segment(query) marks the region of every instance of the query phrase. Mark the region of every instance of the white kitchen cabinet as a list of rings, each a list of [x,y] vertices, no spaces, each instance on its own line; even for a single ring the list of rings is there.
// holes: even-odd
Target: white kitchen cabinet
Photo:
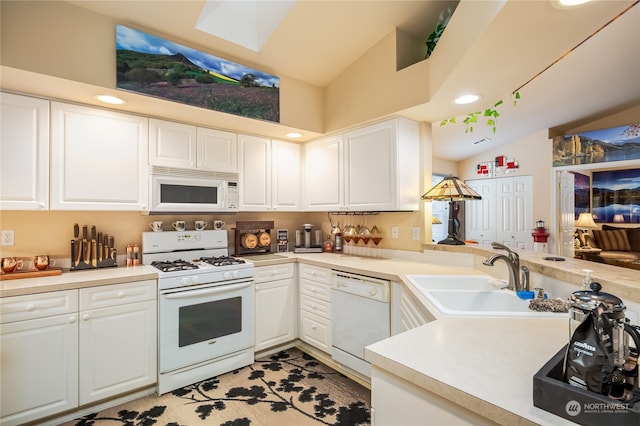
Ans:
[[[196,168],[196,157],[197,153],[196,144],[196,127],[191,125],[168,121],[153,119],[149,119],[149,164],[154,165],[181,168]]]
[[[105,110],[55,102],[51,102],[51,210],[99,210],[144,211],[148,209],[148,122],[147,118]]]
[[[388,211],[417,210],[420,193],[419,181],[420,167],[419,129],[418,123],[402,117],[398,117],[347,132],[342,135],[323,139],[306,144],[305,151],[305,208],[312,211],[333,210],[374,211]]]
[[[295,302],[296,296],[294,277],[294,263],[256,267],[254,275],[255,285],[255,352],[293,341],[296,337],[296,306]]]
[[[49,206],[49,101],[2,92],[0,98],[0,210],[47,210]]]
[[[79,362],[79,404],[83,405],[123,393],[155,383],[157,374],[157,323],[156,282],[152,280],[80,289]]]
[[[240,211],[301,211],[300,194],[300,146],[295,143],[271,140],[266,138],[246,135],[238,135],[239,158],[240,168]]]
[[[331,300],[331,269],[323,268],[305,264],[299,264],[299,285],[300,303],[299,321],[300,339],[309,344],[327,353],[331,353],[332,343]]]
[[[237,137],[235,133],[212,129],[198,127],[186,124],[156,119],[149,119],[149,165],[191,169],[199,169],[233,173],[237,172]]]
[[[78,403],[78,290],[73,290],[3,298],[0,302],[0,394],[0,423],[6,426],[22,424],[76,407]]]
[[[412,296],[409,291],[401,284],[397,282],[392,282],[391,291],[391,335],[398,334],[425,324],[435,319],[423,305]]]
[[[336,211],[344,208],[344,159],[342,135],[336,135],[304,144],[304,174],[303,178],[304,210],[309,211]]]

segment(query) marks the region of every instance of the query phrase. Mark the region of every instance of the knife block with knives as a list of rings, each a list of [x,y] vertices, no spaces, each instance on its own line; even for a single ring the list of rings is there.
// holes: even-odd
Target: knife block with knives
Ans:
[[[71,266],[70,270],[82,270],[109,267],[116,267],[117,251],[116,253],[114,237],[97,231],[96,226],[92,226],[89,235],[89,228],[85,224],[82,228],[82,235],[80,235],[80,228],[77,222],[74,226],[74,239],[70,241],[71,257]]]

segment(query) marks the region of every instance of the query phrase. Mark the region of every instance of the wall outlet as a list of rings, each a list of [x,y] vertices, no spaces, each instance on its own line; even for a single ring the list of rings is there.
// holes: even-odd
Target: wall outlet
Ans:
[[[391,238],[396,239],[400,238],[399,237],[399,228],[396,226],[395,226],[391,228]]]
[[[412,230],[412,236],[413,240],[420,240],[420,228],[418,227],[413,227]]]
[[[1,233],[1,245],[4,246],[13,246],[14,244],[14,239],[15,235],[14,234],[14,230],[2,230]]]

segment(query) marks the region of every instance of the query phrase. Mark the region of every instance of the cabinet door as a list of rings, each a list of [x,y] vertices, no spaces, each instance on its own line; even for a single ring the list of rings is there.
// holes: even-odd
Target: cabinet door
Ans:
[[[0,210],[48,210],[49,194],[49,101],[6,93],[0,93]]]
[[[398,185],[396,171],[397,158],[396,153],[396,120],[388,121],[349,132],[344,135],[345,157],[346,164],[345,169],[345,202],[349,209],[366,211],[375,210],[391,210],[395,209],[396,190]]]
[[[237,155],[237,134],[218,130],[203,128],[197,128],[197,168],[221,172],[225,172],[234,173],[238,172]]]
[[[343,140],[341,135],[337,135],[304,144],[304,174],[303,187],[304,209],[308,211],[335,211],[344,208],[344,183]]]
[[[80,328],[79,367],[80,375],[79,398],[81,405],[89,403],[155,383],[157,375],[156,353],[157,355],[156,301],[142,302],[80,312]]]
[[[256,294],[255,307],[256,311],[255,320],[255,350],[258,351],[291,341],[295,339],[295,291],[293,278],[280,280],[256,284]]]
[[[148,119],[104,110],[60,103],[52,102],[51,174],[51,209],[64,210],[146,210],[148,193]]]
[[[0,326],[0,376],[1,388],[0,411],[1,423],[6,426],[26,423],[33,420],[77,407],[78,403],[78,329],[77,313],[8,323]]]
[[[497,238],[497,225],[496,220],[497,212],[496,179],[467,180],[466,183],[482,197],[481,200],[473,200],[465,203],[465,238],[477,241],[481,244],[489,244]]]
[[[191,125],[154,119],[149,119],[149,164],[153,165],[191,169],[196,168],[196,127]]]
[[[401,284],[397,282],[392,282],[391,313],[391,330],[392,336],[425,324],[433,320],[433,317],[422,304],[413,298],[407,289]]]
[[[264,211],[270,209],[271,205],[271,140],[254,136],[238,135],[240,170],[240,202],[239,211]]]
[[[272,209],[282,211],[301,211],[300,170],[300,145],[297,143],[278,141],[273,140],[271,147],[272,169],[272,185],[271,189],[272,197]]]

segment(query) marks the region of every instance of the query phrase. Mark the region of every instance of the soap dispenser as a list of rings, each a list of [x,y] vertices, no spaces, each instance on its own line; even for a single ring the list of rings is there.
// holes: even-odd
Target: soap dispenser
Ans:
[[[583,269],[583,271],[586,274],[583,280],[583,282],[582,286],[580,290],[585,291],[591,291],[591,282],[592,284],[591,273],[594,271],[587,269]]]

